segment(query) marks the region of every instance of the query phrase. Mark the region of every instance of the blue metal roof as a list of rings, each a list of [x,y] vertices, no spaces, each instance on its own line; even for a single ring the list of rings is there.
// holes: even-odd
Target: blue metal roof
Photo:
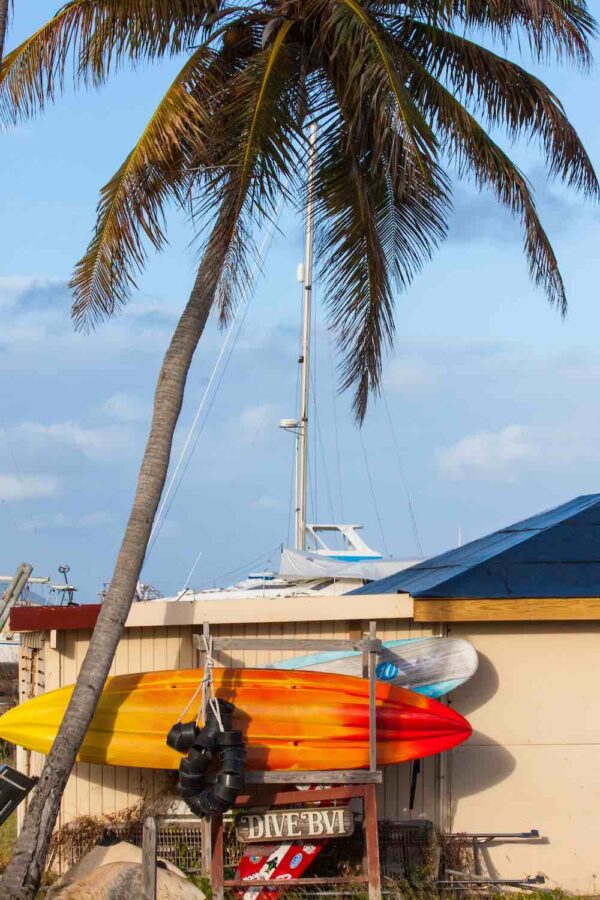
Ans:
[[[354,594],[408,593],[417,598],[499,598],[522,597],[538,598],[559,597],[600,597],[600,494],[580,496],[571,501],[445,553],[356,590]]]

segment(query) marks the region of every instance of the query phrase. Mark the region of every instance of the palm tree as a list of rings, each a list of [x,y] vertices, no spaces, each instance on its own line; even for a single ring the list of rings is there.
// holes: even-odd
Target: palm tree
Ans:
[[[9,0],[0,0],[0,66],[2,63],[8,21],[8,12]]]
[[[589,196],[600,193],[593,168],[557,97],[541,81],[511,61],[469,39],[486,33],[502,45],[525,43],[536,58],[566,59],[588,67],[595,24],[583,0],[336,0],[254,0],[240,6],[228,0],[73,0],[6,58],[0,76],[0,113],[9,124],[36,114],[62,90],[71,64],[77,86],[99,86],[120,66],[186,53],[186,60],[126,161],[102,190],[94,236],[72,279],[75,327],[93,327],[125,303],[146,260],[146,238],[156,250],[165,244],[163,213],[172,201],[186,208],[205,231],[204,253],[195,282],[166,354],[156,388],[153,417],[132,508],[110,586],[65,717],[38,784],[2,885],[4,896],[32,896],[38,884],[64,786],[96,706],[132,601],[165,477],[191,359],[213,307],[226,320],[246,279],[258,228],[273,215],[282,196],[302,207],[307,146],[303,128],[310,119],[319,122],[320,141],[315,180],[318,261],[325,280],[329,321],[341,351],[341,387],[354,389],[356,417],[363,421],[369,395],[379,388],[384,350],[392,343],[394,294],[408,285],[445,235],[451,200],[450,170],[472,178],[478,186],[489,188],[522,222],[525,252],[532,278],[564,314],[567,300],[557,261],[538,216],[528,181],[487,131],[502,128],[508,138],[540,141],[550,173]]]

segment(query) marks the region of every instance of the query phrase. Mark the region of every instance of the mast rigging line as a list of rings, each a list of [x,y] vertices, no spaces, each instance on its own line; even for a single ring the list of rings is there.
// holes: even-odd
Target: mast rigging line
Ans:
[[[329,367],[332,397],[333,420],[335,440],[335,447],[337,467],[337,483],[339,496],[340,514],[340,521],[345,522],[344,512],[342,482],[341,467],[337,414],[336,390],[334,374],[333,358],[331,337],[329,334],[328,339],[328,347]]]
[[[380,531],[383,545],[385,550],[386,556],[390,556],[386,540],[376,495],[363,437],[362,430],[359,426],[358,430],[364,463],[375,513]]]
[[[233,569],[216,576],[205,584],[209,588],[218,581],[236,574],[241,571],[247,571],[253,566],[260,562],[268,562],[271,557],[278,551],[281,552],[282,548],[281,543],[278,543],[275,547],[255,558]]]
[[[393,422],[385,390],[383,384],[381,386],[381,395],[383,399],[393,443],[395,448],[401,479],[406,497],[413,534],[417,550],[420,556],[424,555],[416,518],[413,507],[407,480],[402,462],[399,444]]]
[[[187,463],[178,480],[179,474],[208,398],[231,338],[234,333],[241,310],[245,310],[240,326],[243,322],[257,283],[257,277],[260,273],[260,263],[264,258],[269,248],[282,211],[283,201],[281,201],[274,216],[270,221],[260,246],[258,254],[245,295],[239,303],[224,339],[219,353],[189,430],[183,447],[156,515],[149,538],[146,562],[153,549],[167,514],[178,491]],[[195,450],[195,442],[187,462]],[[215,393],[221,384],[219,379]]]
[[[299,434],[296,429],[292,446],[290,477],[290,493],[289,498],[288,521],[287,546],[290,546],[291,540],[291,532],[295,527],[295,522],[297,514],[296,506],[298,489],[297,482],[296,462],[298,451]],[[300,319],[298,333],[298,347],[297,358],[300,359],[302,352],[302,327],[301,329],[303,298],[304,290],[303,283],[299,281],[298,290],[298,307],[300,314]],[[296,365],[296,374],[294,400],[293,410],[299,411],[300,379],[300,368]]]
[[[220,372],[213,392],[208,404],[205,415],[196,432],[189,452],[181,470],[178,483],[167,504],[162,520],[159,525],[152,546],[154,546],[174,502],[178,490],[184,478],[197,445],[211,411],[214,405],[218,391],[225,375],[248,311],[248,305],[246,305],[244,312],[239,322],[235,336],[229,348],[227,356]]]
[[[317,482],[316,476],[317,458],[317,443],[320,451],[322,468],[324,473],[326,490],[331,516],[331,521],[335,521],[335,513],[328,469],[318,409],[318,405],[316,399],[316,385],[311,373],[310,378],[314,401],[313,402],[313,409],[315,424],[315,444],[314,455],[315,459],[314,488],[316,496]],[[315,510],[315,521],[318,521],[317,514]]]

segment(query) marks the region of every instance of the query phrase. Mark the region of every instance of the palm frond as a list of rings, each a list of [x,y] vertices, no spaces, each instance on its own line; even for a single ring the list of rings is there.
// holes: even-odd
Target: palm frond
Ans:
[[[147,59],[176,54],[193,42],[208,12],[214,9],[217,0],[71,0],[50,20],[4,58],[0,74],[0,119],[10,123],[32,116],[64,90],[71,66],[73,81],[76,85],[89,82],[100,85],[111,71],[125,61],[137,62]]]
[[[299,124],[297,119],[296,80],[292,75],[298,63],[296,49],[285,42],[293,23],[289,20],[282,24],[271,45],[266,50],[252,54],[239,73],[229,80],[226,99],[219,114],[224,151],[213,171],[202,175],[202,200],[199,211],[208,220],[216,208],[222,211],[205,252],[213,261],[213,269],[219,273],[216,293],[222,321],[226,321],[239,296],[240,286],[247,283],[249,276],[249,261],[255,252],[254,231],[265,219],[273,216],[279,197],[286,192],[286,183],[295,179],[298,163]]]
[[[412,20],[406,20],[397,33],[399,51],[409,53],[437,79],[450,87],[457,99],[477,113],[482,113],[489,126],[502,128],[511,139],[535,136],[540,138],[549,166],[550,174],[557,175],[570,185],[592,195],[599,195],[598,179],[588,155],[555,94],[540,80],[516,64],[461,36],[434,26]]]
[[[461,26],[479,31],[483,30],[506,45],[525,36],[532,53],[539,59],[564,58],[587,67],[592,62],[590,43],[597,33],[596,23],[589,11],[585,0],[490,0],[417,0],[395,11],[408,14],[433,24],[440,24],[453,28]]]
[[[368,7],[357,0],[336,0],[336,4],[321,37],[321,42],[330,48],[331,57],[341,53],[349,69],[346,74],[346,91],[371,98],[373,110],[382,110],[381,95],[392,101],[395,113],[391,118],[386,110],[385,127],[391,126],[400,134],[405,153],[424,178],[436,151],[436,137],[407,90],[393,45],[388,35],[380,26],[379,22],[369,14]],[[375,158],[379,157],[379,147],[375,146]],[[355,101],[349,105],[359,109],[359,104]],[[372,135],[376,140],[381,129]],[[345,52],[347,48],[353,48],[351,53]]]
[[[341,372],[342,388],[355,387],[354,409],[359,422],[364,418],[370,393],[378,388],[381,370],[381,359],[384,348],[391,344],[394,332],[393,299],[385,251],[379,225],[386,198],[383,185],[372,185],[372,170],[351,157],[339,144],[330,143],[319,164],[317,181],[319,214],[322,219],[318,255],[325,274],[330,325],[334,331],[343,357]]]
[[[435,127],[444,139],[443,146],[456,163],[460,175],[473,177],[480,188],[490,187],[500,202],[521,219],[525,234],[524,247],[533,283],[544,288],[550,303],[558,307],[562,313],[566,312],[567,302],[564,284],[553,249],[539,218],[527,179],[507,155],[491,138],[477,121],[449,90],[434,78],[426,70],[415,63],[415,69],[411,78],[411,91],[429,111]]]
[[[71,283],[75,297],[73,316],[77,327],[89,326],[110,315],[127,301],[131,288],[135,286],[135,274],[142,270],[146,259],[145,238],[158,250],[165,244],[164,208],[171,199],[181,199],[189,174],[186,153],[192,147],[195,161],[208,156],[207,143],[211,130],[211,98],[223,84],[223,76],[213,51],[204,46],[195,51],[170,86],[137,143],[120,168],[102,190],[94,235],[84,256],[76,266]]]
[[[342,353],[341,389],[354,388],[354,409],[359,422],[364,419],[370,393],[379,391],[383,353],[391,345],[394,331],[394,290],[405,289],[445,235],[445,220],[448,210],[448,185],[441,171],[430,164],[426,179],[415,178],[409,152],[403,154],[389,127],[382,158],[375,164],[373,151],[367,148],[376,142],[364,139],[370,128],[377,125],[379,118],[370,115],[368,103],[363,107],[361,140],[353,133],[356,116],[341,101],[343,64],[337,69],[330,63],[330,77],[341,116],[331,112],[321,136],[317,183],[318,260],[325,282],[330,326],[335,333]]]

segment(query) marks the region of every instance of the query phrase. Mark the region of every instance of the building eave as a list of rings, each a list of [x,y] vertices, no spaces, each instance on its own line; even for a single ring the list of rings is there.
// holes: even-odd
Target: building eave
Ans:
[[[212,624],[260,623],[345,621],[373,619],[404,619],[413,617],[414,607],[413,600],[408,594],[392,594],[370,595],[367,604],[362,596],[342,595],[308,595],[284,598],[262,598],[208,601],[150,601],[133,603],[126,622],[126,628],[137,628]],[[17,632],[84,629],[93,628],[101,607],[98,603],[76,607],[15,607],[11,613],[10,629]]]
[[[414,620],[419,623],[426,624],[457,622],[549,621],[600,621],[600,597],[586,597],[570,598],[542,598],[478,599],[456,598],[414,599]]]

